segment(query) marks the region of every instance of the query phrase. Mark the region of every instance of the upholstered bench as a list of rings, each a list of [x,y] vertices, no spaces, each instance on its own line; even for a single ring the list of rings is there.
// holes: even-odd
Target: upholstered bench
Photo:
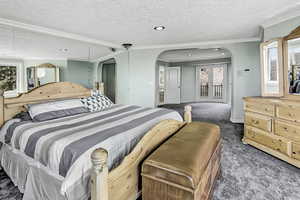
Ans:
[[[200,122],[193,122],[186,125],[151,154],[144,162],[142,166],[142,200],[205,200],[210,198],[214,184],[218,176],[220,169],[220,161],[221,147],[220,130],[218,126],[213,124]]]

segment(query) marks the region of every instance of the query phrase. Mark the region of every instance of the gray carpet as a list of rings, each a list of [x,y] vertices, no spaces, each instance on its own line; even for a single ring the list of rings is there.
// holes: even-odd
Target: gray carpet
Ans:
[[[208,105],[202,104],[204,105],[193,104],[193,114],[194,120],[213,121],[220,125],[223,141],[222,158],[221,162],[222,166],[222,172],[220,177],[216,184],[213,196],[213,200],[300,200],[300,169],[292,166],[263,152],[248,145],[242,145],[241,140],[243,129],[242,124],[233,124],[227,121],[230,115],[230,107],[226,106],[209,104],[213,108],[210,108],[212,112],[207,113],[206,110]],[[4,172],[0,170],[0,200],[17,200],[21,199],[21,195],[18,190],[11,182]],[[172,108],[181,112],[183,111],[183,105],[172,106],[168,105],[164,107],[172,107]]]
[[[231,106],[227,104],[219,103],[215,103],[204,102],[200,103],[193,103],[175,104],[171,104],[160,106],[169,109],[173,109],[177,111],[181,114],[183,114],[185,105],[191,105],[192,107],[192,116],[194,121],[215,121],[220,122],[229,121],[230,119],[231,110]]]

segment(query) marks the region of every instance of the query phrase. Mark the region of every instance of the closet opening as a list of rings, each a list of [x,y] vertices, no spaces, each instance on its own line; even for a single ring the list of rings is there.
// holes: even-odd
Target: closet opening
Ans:
[[[107,60],[99,63],[98,68],[98,81],[103,83],[104,85],[104,93],[111,101],[115,103],[116,99],[116,62],[114,58]]]

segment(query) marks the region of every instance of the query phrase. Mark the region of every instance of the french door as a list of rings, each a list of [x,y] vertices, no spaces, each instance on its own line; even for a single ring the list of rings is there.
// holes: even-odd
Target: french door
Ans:
[[[197,100],[200,101],[213,101],[224,102],[226,97],[226,83],[227,65],[225,64],[212,64],[210,65],[205,65],[197,66],[196,69],[196,92]]]

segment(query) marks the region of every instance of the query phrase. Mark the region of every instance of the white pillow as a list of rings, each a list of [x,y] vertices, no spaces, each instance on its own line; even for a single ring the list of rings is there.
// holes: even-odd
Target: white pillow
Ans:
[[[28,111],[33,121],[42,121],[59,118],[83,113],[88,112],[88,111],[84,106],[80,100],[81,99],[71,99],[67,100],[53,101],[49,102],[36,104],[32,104],[28,105]]]

